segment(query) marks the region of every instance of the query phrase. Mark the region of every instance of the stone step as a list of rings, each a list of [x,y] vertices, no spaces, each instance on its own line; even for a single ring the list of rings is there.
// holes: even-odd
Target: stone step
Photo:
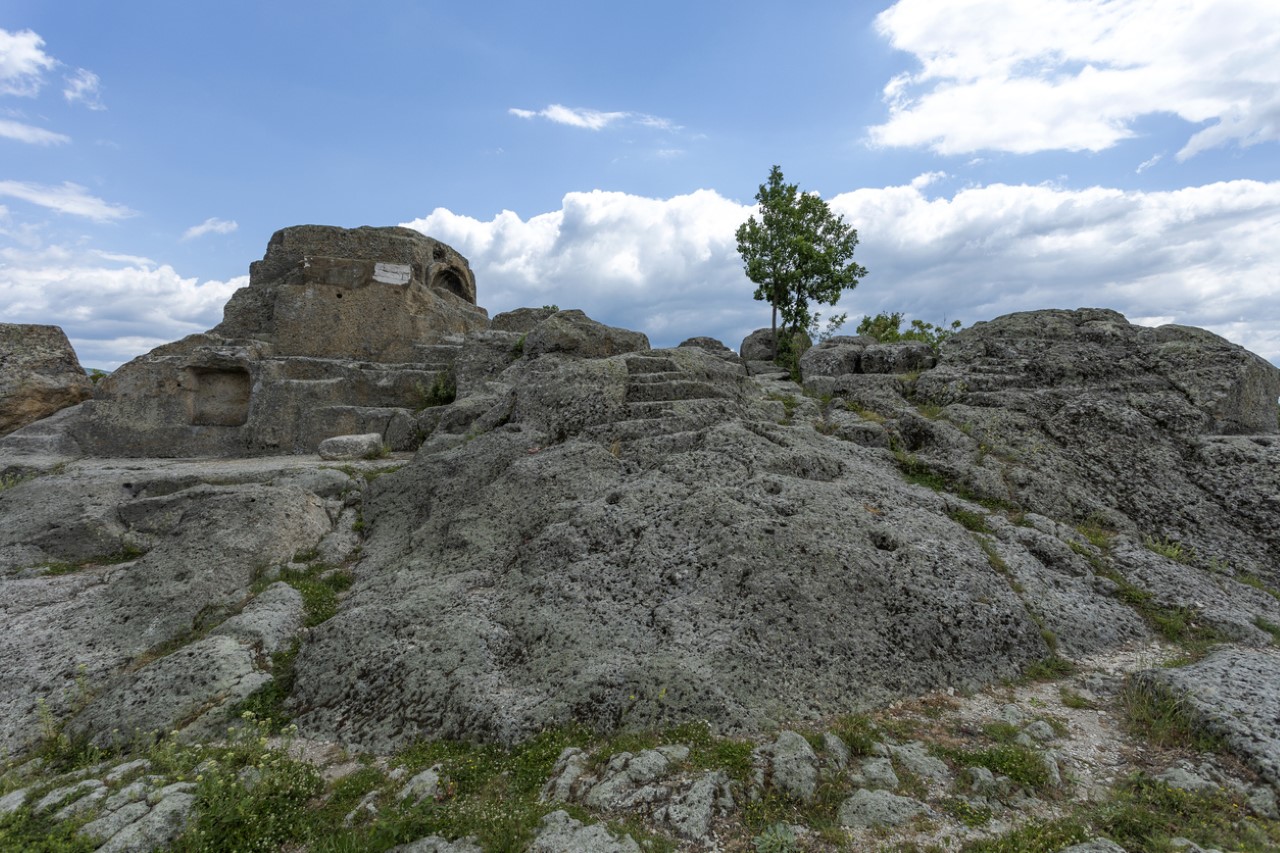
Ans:
[[[625,361],[629,372],[632,376],[654,373],[678,372],[678,367],[670,358],[651,356],[632,356]]]
[[[694,380],[669,380],[664,382],[654,383],[628,383],[625,398],[627,402],[644,402],[723,398],[730,396],[730,392],[710,383]]]
[[[657,384],[664,382],[679,381],[683,379],[688,375],[681,371],[663,371],[661,372],[643,373],[630,375],[627,380],[630,385]]]
[[[657,419],[690,418],[705,419],[709,421],[720,420],[737,410],[737,406],[723,398],[698,398],[692,399],[631,402],[627,404],[628,419]]]

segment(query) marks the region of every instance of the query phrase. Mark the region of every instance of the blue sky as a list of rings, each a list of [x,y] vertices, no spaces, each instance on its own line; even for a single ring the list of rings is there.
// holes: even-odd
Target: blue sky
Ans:
[[[708,333],[733,345],[769,320],[768,305],[753,301],[732,237],[773,163],[804,189],[817,192],[860,230],[859,260],[871,273],[838,306],[854,318],[884,310],[970,323],[1020,309],[1114,307],[1136,322],[1202,325],[1280,362],[1280,5],[1273,0],[951,0],[647,3],[238,2],[200,3],[0,0],[0,321],[62,325],[86,365],[111,368],[168,340],[210,328],[275,229],[295,224],[411,225],[449,243],[472,260],[481,304],[494,313],[527,304],[580,307],[601,321],[645,331],[657,346]]]

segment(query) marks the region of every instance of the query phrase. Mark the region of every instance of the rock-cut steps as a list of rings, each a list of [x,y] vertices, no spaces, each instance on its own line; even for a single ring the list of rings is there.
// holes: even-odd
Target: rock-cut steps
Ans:
[[[671,359],[663,356],[637,355],[626,359],[627,375],[625,394],[626,416],[620,420],[590,428],[586,434],[601,442],[659,443],[669,451],[695,446],[701,430],[723,420],[738,408],[730,389],[691,377]]]

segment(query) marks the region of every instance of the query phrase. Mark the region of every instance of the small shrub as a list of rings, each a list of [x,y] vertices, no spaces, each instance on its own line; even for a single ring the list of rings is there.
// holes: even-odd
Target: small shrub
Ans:
[[[757,853],[789,853],[798,849],[798,838],[788,823],[777,823],[770,826],[753,839],[753,845]]]
[[[1052,681],[1076,673],[1076,666],[1068,660],[1057,655],[1054,655],[1031,664],[1023,670],[1022,679],[1029,681]]]

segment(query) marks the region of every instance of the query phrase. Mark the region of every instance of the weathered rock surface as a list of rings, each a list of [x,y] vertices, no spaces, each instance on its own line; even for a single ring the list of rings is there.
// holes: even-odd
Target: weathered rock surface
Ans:
[[[628,835],[615,836],[602,824],[585,825],[562,811],[555,811],[544,817],[532,844],[529,848],[530,853],[640,853],[641,847]]]
[[[58,326],[0,323],[0,437],[15,430],[89,398],[93,392],[93,385],[80,364],[64,332]]]
[[[1280,789],[1280,658],[1270,651],[1233,648],[1215,652],[1197,663],[1177,668],[1148,670],[1138,676],[1138,682],[1172,693],[1210,730],[1224,736],[1232,751],[1248,763],[1272,786]],[[1181,783],[1185,778],[1185,772],[1176,779]],[[1184,781],[1179,787],[1190,787]]]
[[[58,718],[78,709],[86,695],[99,694],[82,719],[87,732],[108,742],[114,727],[127,739],[133,726],[166,728],[187,718],[174,705],[171,719],[146,716],[165,706],[174,684],[205,678],[206,656],[161,658],[125,679],[129,664],[224,624],[226,635],[204,641],[217,643],[215,659],[231,663],[239,676],[226,684],[249,688],[257,655],[288,641],[299,626],[297,593],[269,587],[258,604],[251,599],[251,588],[265,566],[286,564],[296,553],[315,548],[341,517],[346,499],[360,494],[362,483],[338,471],[315,471],[315,461],[240,462],[164,463],[145,466],[90,461],[71,463],[63,474],[38,476],[0,493],[0,624],[0,748],[16,753],[39,736],[39,701]],[[130,696],[141,702],[142,719],[126,708]],[[152,667],[164,676],[135,683]],[[121,702],[101,702],[103,690]]]

